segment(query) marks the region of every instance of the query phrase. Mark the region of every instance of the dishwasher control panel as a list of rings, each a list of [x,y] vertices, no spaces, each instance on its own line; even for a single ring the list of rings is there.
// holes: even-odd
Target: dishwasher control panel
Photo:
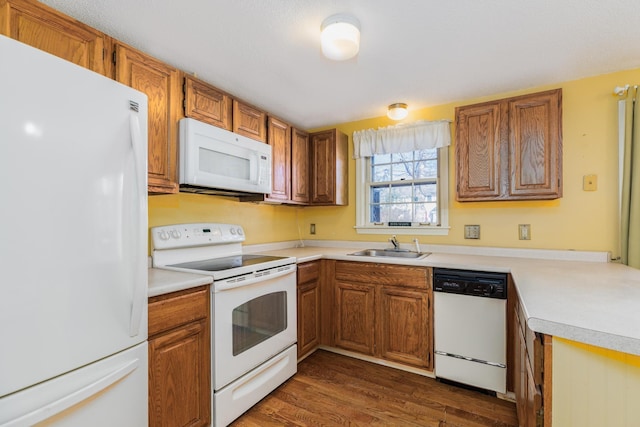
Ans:
[[[503,299],[507,298],[507,273],[498,273],[478,271],[461,270],[434,268],[433,284],[435,292],[453,293],[472,296]]]

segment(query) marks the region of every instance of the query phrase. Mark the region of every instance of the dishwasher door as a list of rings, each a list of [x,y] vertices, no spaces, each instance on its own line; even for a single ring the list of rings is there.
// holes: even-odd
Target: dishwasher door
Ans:
[[[434,292],[434,308],[435,376],[501,393],[506,393],[506,299],[499,299],[441,292]]]

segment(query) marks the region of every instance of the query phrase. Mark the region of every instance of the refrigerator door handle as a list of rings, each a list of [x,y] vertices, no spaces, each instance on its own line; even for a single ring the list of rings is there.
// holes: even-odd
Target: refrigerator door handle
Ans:
[[[59,399],[44,405],[28,413],[9,421],[1,426],[6,427],[15,427],[33,425],[50,418],[77,404],[84,401],[97,394],[119,381],[130,374],[136,369],[138,369],[140,360],[136,358],[101,378]]]
[[[141,233],[145,232],[143,215],[147,215],[145,207],[147,194],[146,166],[146,160],[145,145],[142,139],[140,125],[136,109],[132,106],[130,116],[130,126],[131,142],[133,150],[135,163],[135,170],[138,206],[135,214],[139,232],[136,237],[136,257],[142,257],[147,250],[146,244],[146,240],[141,237]],[[146,302],[147,296],[146,294],[147,284],[145,279],[144,262],[136,262],[137,268],[134,286],[133,295],[130,324],[130,336],[133,337],[138,335],[142,318],[143,306]]]

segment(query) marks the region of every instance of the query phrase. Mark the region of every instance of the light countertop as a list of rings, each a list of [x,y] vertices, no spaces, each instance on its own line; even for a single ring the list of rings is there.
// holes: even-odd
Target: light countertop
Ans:
[[[261,254],[279,256],[294,256],[299,263],[322,259],[328,259],[490,271],[511,273],[518,291],[529,327],[534,331],[640,356],[640,271],[617,263],[586,261],[562,261],[554,259],[538,259],[515,256],[490,256],[435,252],[421,260],[407,259],[359,257],[347,254],[363,249],[355,248],[322,246],[268,250],[268,246],[263,245],[257,249]],[[205,276],[150,269],[150,279],[149,295],[151,296],[212,282]],[[172,280],[179,280],[180,284],[168,284]]]
[[[148,297],[152,297],[195,287],[212,283],[213,279],[211,276],[201,275],[153,268],[148,269]]]

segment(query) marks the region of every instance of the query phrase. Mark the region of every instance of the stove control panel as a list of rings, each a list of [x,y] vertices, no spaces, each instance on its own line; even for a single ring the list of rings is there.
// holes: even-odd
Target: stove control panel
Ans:
[[[207,246],[219,244],[238,243],[245,241],[244,231],[241,225],[213,223],[194,223],[192,224],[182,224],[154,227],[151,228],[151,236],[154,249],[169,249],[200,246]]]

